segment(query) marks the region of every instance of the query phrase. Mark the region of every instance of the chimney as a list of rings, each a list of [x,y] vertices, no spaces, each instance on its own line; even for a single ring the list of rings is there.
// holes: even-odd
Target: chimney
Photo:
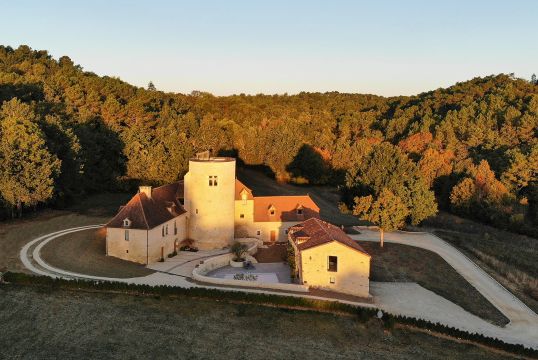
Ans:
[[[139,188],[139,192],[142,193],[143,193],[150,199],[151,199],[152,191],[152,186],[140,186]]]

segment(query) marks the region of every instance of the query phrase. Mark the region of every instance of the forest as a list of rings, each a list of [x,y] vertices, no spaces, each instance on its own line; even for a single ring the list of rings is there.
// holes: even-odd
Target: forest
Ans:
[[[401,216],[397,221],[416,224],[441,209],[503,228],[538,237],[538,141],[538,84],[535,77],[529,80],[515,78],[511,73],[478,78],[414,96],[384,97],[365,94],[329,93],[302,93],[295,95],[249,95],[217,96],[201,91],[181,94],[158,91],[152,83],[146,88],[136,87],[114,77],[102,76],[86,71],[65,55],[56,60],[46,51],[37,51],[23,45],[16,49],[0,45],[0,219],[8,219],[42,207],[63,207],[92,192],[134,191],[138,184],[165,184],[182,178],[187,169],[188,158],[199,151],[210,149],[212,153],[237,156],[242,166],[259,167],[280,181],[314,185],[330,185],[340,188],[344,208],[359,214],[377,207],[392,206]]]

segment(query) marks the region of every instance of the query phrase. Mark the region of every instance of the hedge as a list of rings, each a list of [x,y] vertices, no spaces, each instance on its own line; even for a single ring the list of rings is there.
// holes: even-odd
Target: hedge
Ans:
[[[199,287],[187,288],[162,285],[158,286],[131,284],[120,282],[94,281],[79,279],[61,279],[10,272],[3,273],[3,280],[9,283],[25,285],[35,285],[66,289],[84,289],[102,291],[110,291],[148,295],[189,297],[236,301],[257,304],[267,304],[290,307],[298,307],[318,311],[326,311],[357,315],[360,321],[365,321],[377,315],[379,309],[363,307],[332,301],[317,300],[300,297],[257,293],[245,293],[245,292],[203,288]],[[495,338],[485,336],[478,333],[472,333],[445,325],[415,318],[391,314],[383,311],[383,320],[385,328],[392,329],[396,323],[429,330],[456,338],[470,341],[519,355],[531,357],[538,357],[538,351],[519,344],[511,344]]]

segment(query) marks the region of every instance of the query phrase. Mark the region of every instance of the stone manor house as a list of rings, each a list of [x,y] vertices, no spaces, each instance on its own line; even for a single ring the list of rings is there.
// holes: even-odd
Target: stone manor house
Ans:
[[[205,152],[189,160],[189,170],[182,181],[159,187],[141,186],[138,193],[124,206],[122,206],[116,216],[106,224],[106,255],[144,264],[155,262],[178,250],[186,240],[192,241],[193,245],[202,250],[219,249],[231,245],[235,238],[257,238],[266,243],[288,241],[288,228],[310,218],[319,218],[319,208],[308,195],[296,196],[254,196],[251,190],[236,179],[236,159],[226,157],[211,157]]]

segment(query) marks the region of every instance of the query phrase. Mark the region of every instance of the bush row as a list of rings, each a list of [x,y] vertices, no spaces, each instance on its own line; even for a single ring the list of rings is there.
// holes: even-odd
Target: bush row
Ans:
[[[45,286],[54,289],[84,289],[100,291],[111,291],[146,295],[191,297],[245,302],[256,304],[268,304],[280,306],[297,307],[321,311],[326,311],[351,314],[357,316],[359,320],[364,322],[377,315],[379,310],[374,308],[359,307],[334,301],[326,301],[309,299],[300,297],[255,293],[251,293],[194,287],[195,288],[187,288],[168,286],[155,286],[99,281],[55,279],[43,276],[37,276],[20,273],[8,272],[3,274],[4,281],[16,284]],[[538,357],[538,351],[518,344],[510,344],[503,341],[476,333],[472,333],[437,323],[433,323],[429,321],[410,317],[395,315],[383,312],[382,318],[385,328],[392,329],[397,323],[425,329],[461,339],[467,340],[520,355],[532,357]]]

